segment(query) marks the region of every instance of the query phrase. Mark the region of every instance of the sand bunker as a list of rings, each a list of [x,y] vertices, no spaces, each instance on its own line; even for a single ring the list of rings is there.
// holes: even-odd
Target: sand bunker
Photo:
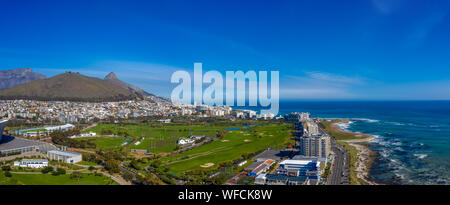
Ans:
[[[222,140],[222,142],[228,142],[230,140]]]
[[[252,140],[246,139],[245,138],[244,142],[250,142]]]
[[[203,167],[201,168],[206,168],[210,167],[214,165],[214,163],[213,163],[209,162],[211,163],[207,163],[199,166]]]

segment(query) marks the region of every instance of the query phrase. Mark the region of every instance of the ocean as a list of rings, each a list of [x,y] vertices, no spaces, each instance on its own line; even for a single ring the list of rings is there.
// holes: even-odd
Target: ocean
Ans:
[[[378,153],[374,161],[370,174],[373,180],[385,184],[450,184],[450,101],[354,101],[350,102],[338,101],[329,102],[321,101],[280,101],[280,115],[292,112],[310,112],[312,117],[329,118],[349,118],[351,122],[341,127],[350,131],[364,133],[372,135],[377,139],[369,146]],[[253,110],[257,109],[248,107]]]

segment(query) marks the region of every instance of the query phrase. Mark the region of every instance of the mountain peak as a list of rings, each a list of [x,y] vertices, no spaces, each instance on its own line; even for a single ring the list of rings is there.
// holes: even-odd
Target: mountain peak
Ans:
[[[55,101],[76,101],[99,102],[118,101],[139,99],[143,99],[133,92],[107,81],[96,78],[85,76],[78,73],[66,72],[47,79],[35,80],[7,89],[0,91],[0,99],[4,100],[9,99],[23,99],[32,100]]]
[[[28,82],[35,80],[44,79],[46,78],[46,76],[38,73],[32,72],[32,68],[17,68],[19,69],[1,70],[0,71],[0,90],[11,88],[22,84]]]
[[[118,80],[118,79],[115,73],[114,72],[110,72],[107,76],[106,75],[104,79],[107,80]]]
[[[138,93],[141,95],[146,95],[144,96],[150,95],[150,94],[140,88],[139,88],[135,86],[122,81],[118,79],[114,72],[110,72],[107,76],[105,76],[104,80],[107,81],[108,81],[121,87],[131,91],[134,93]]]

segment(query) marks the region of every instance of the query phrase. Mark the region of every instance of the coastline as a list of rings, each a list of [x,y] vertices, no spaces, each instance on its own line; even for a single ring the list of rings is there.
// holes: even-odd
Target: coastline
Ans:
[[[369,144],[375,140],[374,136],[368,134],[352,132],[345,129],[351,122],[349,119],[326,119],[332,121],[328,123],[322,123],[328,133],[329,134],[334,137],[338,144],[344,145],[346,152],[349,152],[348,148],[345,145],[351,146],[352,148],[356,149],[356,159],[353,165],[354,166],[350,165],[351,168],[354,167],[353,170],[356,174],[357,182],[353,184],[381,185],[370,179],[370,173],[369,175],[371,165],[374,159],[374,151],[370,148]]]
[[[374,137],[370,137],[368,138],[362,139],[348,140],[344,140],[340,141],[343,142],[347,143],[351,146],[355,147],[358,151],[357,156],[358,158],[356,162],[356,168],[355,170],[358,178],[363,180],[366,183],[370,185],[379,185],[379,184],[371,180],[370,179],[370,173],[369,175],[371,164],[373,161],[373,150],[370,148],[368,143],[372,142],[374,139]]]

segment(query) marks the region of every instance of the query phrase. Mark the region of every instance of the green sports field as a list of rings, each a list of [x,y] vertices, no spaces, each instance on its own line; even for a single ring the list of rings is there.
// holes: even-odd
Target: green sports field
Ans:
[[[147,149],[154,153],[173,151],[176,147],[177,140],[182,137],[188,137],[191,135],[203,135],[207,137],[212,137],[216,136],[216,131],[220,131],[225,129],[225,127],[215,126],[206,126],[194,125],[190,126],[184,125],[170,125],[162,127],[155,127],[143,125],[129,125],[107,124],[100,124],[84,132],[87,132],[93,131],[99,134],[106,130],[111,131],[115,135],[126,132],[133,138],[140,142],[139,144],[134,143],[128,148],[133,149]],[[102,136],[104,137],[82,138],[83,139],[92,139],[97,144],[97,148],[107,148],[120,146],[124,141],[125,138],[121,140],[113,140],[116,138]]]
[[[178,174],[182,173],[188,170],[207,169],[212,169],[216,168],[220,162],[229,161],[240,159],[243,154],[250,154],[266,148],[279,148],[284,146],[290,140],[291,136],[289,129],[289,125],[283,125],[273,124],[271,125],[257,126],[246,129],[228,131],[223,138],[182,153],[163,158],[161,159],[163,166],[169,167],[171,171]]]
[[[100,137],[90,137],[80,138],[76,138],[76,140],[88,140],[96,144],[96,148],[98,149],[113,148],[120,147],[127,139],[123,137],[116,137],[104,136]]]
[[[6,178],[3,173],[0,173],[0,184],[9,185],[7,184],[14,185],[119,185],[114,181],[105,176],[96,176],[93,174],[83,174],[82,178],[78,180],[74,179],[71,179],[69,174],[54,176],[50,174],[12,174],[12,178]]]

